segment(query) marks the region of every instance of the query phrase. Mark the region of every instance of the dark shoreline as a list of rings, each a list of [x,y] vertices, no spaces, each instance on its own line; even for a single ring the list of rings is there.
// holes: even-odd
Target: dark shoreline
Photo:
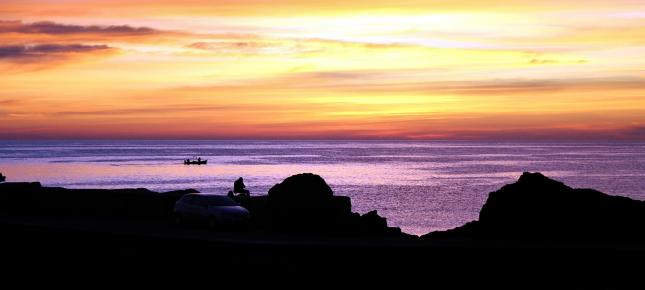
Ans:
[[[545,273],[554,276],[575,272],[585,273],[624,274],[643,270],[642,262],[645,257],[645,202],[606,195],[595,191],[572,189],[540,175],[526,173],[519,181],[492,193],[482,211],[480,220],[450,231],[430,233],[422,237],[406,235],[381,225],[377,215],[364,218],[351,214],[341,220],[343,225],[350,221],[356,224],[340,227],[340,220],[307,220],[329,223],[315,231],[295,232],[290,228],[258,226],[240,230],[210,231],[196,227],[178,227],[169,220],[168,210],[177,198],[192,190],[157,193],[142,189],[104,190],[71,190],[60,188],[45,188],[36,183],[0,183],[0,231],[5,249],[4,261],[17,265],[36,261],[40,266],[57,264],[59,260],[71,261],[73,265],[90,265],[100,267],[113,263],[125,263],[124,267],[140,267],[166,269],[170,265],[188,265],[203,261],[219,261],[211,265],[212,270],[236,273],[241,269],[260,269],[267,272],[280,271],[295,272],[331,269],[343,272],[464,274],[511,273],[531,276]]]

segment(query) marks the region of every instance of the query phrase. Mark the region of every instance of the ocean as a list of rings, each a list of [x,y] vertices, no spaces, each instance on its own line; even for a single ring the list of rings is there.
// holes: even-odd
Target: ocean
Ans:
[[[374,210],[388,219],[388,225],[401,227],[404,232],[418,235],[433,231],[453,228],[475,219],[488,194],[505,184],[514,182],[524,171],[537,171],[575,187],[594,188],[609,194],[626,196],[641,200],[645,199],[645,143],[480,142],[401,141],[148,141],[103,140],[99,141],[0,141],[0,171],[8,177],[6,181],[39,181],[46,186],[59,186],[71,188],[136,188],[143,187],[158,191],[193,188],[205,193],[226,194],[238,177],[243,177],[253,196],[266,194],[270,187],[293,174],[309,172],[321,175],[330,185],[336,194],[351,197],[354,211],[362,213]],[[182,160],[194,156],[208,159],[208,165],[188,166],[182,164]]]

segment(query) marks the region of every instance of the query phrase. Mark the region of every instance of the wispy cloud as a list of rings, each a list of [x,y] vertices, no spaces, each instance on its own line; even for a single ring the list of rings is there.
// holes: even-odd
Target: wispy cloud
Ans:
[[[274,41],[258,39],[234,39],[232,40],[223,40],[204,42],[198,42],[188,45],[189,48],[201,50],[218,54],[256,55],[282,55],[306,53],[310,53],[323,50],[322,48],[307,42],[281,41],[274,40]]]
[[[18,99],[3,99],[1,100],[0,101],[0,105],[7,106],[17,104],[20,102]]]
[[[113,109],[95,110],[73,111],[61,111],[49,114],[53,116],[75,117],[82,116],[119,116],[142,115],[151,115],[172,113],[193,112],[198,113],[224,111],[224,110],[241,109],[237,106],[227,105],[220,106],[194,105],[169,105],[167,106],[151,106],[140,108],[123,108]]]
[[[236,83],[230,82],[224,85],[181,87],[175,89],[183,91],[206,91],[251,89],[255,87],[265,89],[276,88],[280,90],[310,91],[323,90],[331,92],[378,93],[452,94],[475,95],[500,95],[548,92],[571,89],[576,90],[629,89],[645,89],[645,78],[635,76],[623,77],[588,77],[550,78],[531,79],[527,78],[495,78],[472,80],[460,80],[440,81],[427,78],[428,74],[442,74],[441,70],[348,70],[309,72],[292,72],[261,79],[246,79]]]
[[[31,61],[53,60],[68,57],[78,54],[82,54],[96,52],[104,52],[114,49],[106,45],[94,45],[72,44],[40,44],[38,45],[18,45],[0,46],[0,60],[11,60],[33,62]]]
[[[0,20],[0,36],[4,44],[36,44],[59,43],[63,44],[90,43],[110,44],[115,43],[153,43],[170,42],[175,41],[185,35],[191,35],[189,33],[161,30],[148,27],[117,24],[113,25],[87,25],[69,24],[50,21],[25,22],[17,20]]]
[[[136,35],[157,33],[160,31],[146,27],[134,27],[126,25],[116,25],[104,26],[92,25],[86,26],[78,25],[62,24],[49,21],[45,21],[30,23],[25,23],[21,21],[0,21],[0,33],[14,33],[37,34],[52,34],[56,35],[63,34],[98,34],[121,35]]]

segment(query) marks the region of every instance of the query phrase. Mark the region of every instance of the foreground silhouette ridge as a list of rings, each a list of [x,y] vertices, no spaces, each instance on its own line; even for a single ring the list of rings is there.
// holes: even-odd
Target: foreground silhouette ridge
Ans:
[[[452,230],[427,234],[422,238],[448,237],[547,240],[573,240],[603,242],[645,242],[645,201],[632,200],[626,197],[609,195],[592,189],[574,189],[558,181],[550,179],[539,173],[524,172],[516,183],[506,185],[494,192],[490,193],[480,212],[479,219]]]
[[[171,219],[173,205],[182,196],[197,190],[184,190],[159,193],[144,189],[69,189],[43,186],[39,183],[0,183],[0,228],[5,246],[10,249],[3,258],[8,263],[37,260],[51,268],[58,266],[58,261],[71,261],[78,265],[101,266],[105,261],[151,268],[216,261],[207,269],[222,271],[244,268],[262,269],[271,272],[289,271],[327,274],[330,269],[343,273],[367,272],[371,274],[396,272],[428,274],[456,273],[462,276],[474,272],[506,277],[511,274],[565,273],[569,279],[573,270],[583,273],[583,278],[602,270],[602,275],[612,272],[628,273],[640,268],[631,266],[645,259],[645,202],[606,194],[590,189],[575,189],[537,173],[524,173],[517,181],[491,193],[481,210],[479,219],[452,230],[429,233],[421,237],[404,234],[397,228],[389,227],[386,220],[374,211],[362,214],[351,212],[351,199],[336,195],[321,176],[307,173],[292,176],[275,185],[267,194],[241,199],[240,203],[252,214],[249,228],[220,231],[175,226]]]

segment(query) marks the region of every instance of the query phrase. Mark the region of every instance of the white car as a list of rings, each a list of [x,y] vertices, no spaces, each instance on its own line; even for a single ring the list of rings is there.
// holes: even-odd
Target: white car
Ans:
[[[215,228],[221,226],[246,225],[250,219],[250,215],[249,211],[227,196],[199,194],[186,194],[177,201],[174,207],[175,220],[177,224],[182,224],[187,222],[206,223],[211,228]]]

